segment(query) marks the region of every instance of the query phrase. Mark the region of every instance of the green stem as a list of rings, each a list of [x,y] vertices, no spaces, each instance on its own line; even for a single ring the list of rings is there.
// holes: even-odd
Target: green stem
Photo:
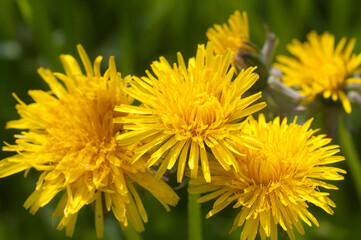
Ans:
[[[201,205],[195,201],[200,197],[200,194],[192,194],[188,193],[188,239],[191,240],[202,240],[202,222]]]
[[[361,205],[361,163],[360,158],[356,149],[353,141],[352,136],[349,131],[346,127],[344,114],[343,114],[339,116],[338,126],[338,130],[340,141],[341,148],[345,155],[347,165],[353,179],[359,199]]]

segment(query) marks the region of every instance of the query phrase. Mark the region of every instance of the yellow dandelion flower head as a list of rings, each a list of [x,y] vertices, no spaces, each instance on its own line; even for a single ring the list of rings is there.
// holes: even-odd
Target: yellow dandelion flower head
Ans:
[[[135,187],[134,182],[149,191],[168,209],[168,205],[175,205],[179,198],[168,185],[162,181],[155,178],[153,173],[145,167],[144,159],[131,166],[130,161],[137,145],[127,146],[117,146],[116,137],[122,128],[120,124],[113,124],[113,117],[120,114],[114,112],[114,106],[124,103],[131,103],[131,99],[123,91],[125,84],[116,69],[113,56],[109,62],[109,69],[102,76],[100,72],[100,64],[103,57],[97,57],[93,67],[83,48],[79,45],[78,50],[86,71],[84,75],[77,61],[71,55],[61,55],[61,60],[66,74],[54,73],[47,69],[40,68],[38,72],[51,88],[50,92],[35,90],[29,91],[29,95],[33,98],[34,103],[27,105],[15,96],[19,103],[16,107],[22,119],[8,122],[7,128],[21,129],[28,130],[16,135],[16,144],[5,146],[4,150],[17,152],[18,154],[0,161],[0,177],[5,177],[24,170],[28,171],[31,167],[42,172],[37,182],[35,191],[29,196],[24,205],[33,214],[48,203],[59,193],[64,193],[52,216],[61,218],[58,229],[66,228],[66,235],[72,236],[78,212],[83,206],[95,202],[95,220],[97,235],[100,239],[103,235],[103,201],[107,211],[112,211],[115,216],[124,226],[128,226],[128,219],[137,231],[144,231],[143,222],[147,222],[147,215]]]
[[[304,235],[304,231],[301,220],[311,227],[311,224],[319,225],[316,219],[308,210],[308,204],[311,203],[323,209],[329,214],[333,214],[331,207],[336,207],[326,192],[322,192],[320,188],[331,189],[337,189],[337,187],[326,182],[323,180],[343,180],[344,170],[326,165],[344,160],[343,156],[334,156],[340,150],[338,145],[328,145],[331,140],[323,135],[314,136],[315,130],[309,129],[312,120],[307,121],[303,126],[296,124],[296,118],[289,126],[285,118],[281,123],[279,118],[267,123],[262,114],[257,121],[252,118],[248,118],[247,127],[249,133],[254,135],[265,141],[262,149],[253,149],[239,146],[238,150],[246,155],[236,157],[241,171],[226,171],[214,161],[210,167],[212,175],[212,183],[207,183],[203,178],[198,178],[189,183],[196,185],[188,190],[192,193],[208,193],[200,198],[197,202],[203,202],[217,198],[212,209],[208,214],[208,218],[235,202],[233,208],[242,208],[236,217],[231,232],[244,224],[240,240],[255,239],[258,230],[262,239],[269,237],[273,240],[277,239],[277,226],[280,225],[282,229],[288,233],[290,239],[295,239],[294,228]]]
[[[206,179],[210,182],[210,174],[208,165],[207,148],[209,148],[225,169],[229,170],[231,166],[238,166],[231,152],[235,150],[228,141],[235,140],[253,145],[260,144],[257,140],[241,131],[243,118],[263,108],[265,103],[252,104],[261,97],[261,92],[244,97],[246,90],[250,88],[259,77],[253,73],[254,68],[248,68],[235,75],[235,68],[229,68],[232,56],[230,49],[223,55],[215,55],[212,44],[208,42],[207,46],[199,45],[196,57],[189,60],[188,66],[185,65],[182,55],[178,52],[178,64],[171,66],[162,56],[159,62],[154,62],[151,66],[156,76],[147,71],[147,77],[134,77],[129,83],[130,87],[126,90],[128,94],[144,104],[140,106],[133,106],[124,104],[116,108],[118,112],[135,114],[115,119],[116,122],[125,123],[125,128],[131,131],[117,136],[118,144],[123,145],[143,141],[148,142],[143,146],[137,149],[133,161],[152,149],[154,150],[146,166],[151,166],[161,160],[161,165],[157,172],[159,177],[168,169],[172,169],[179,157],[177,176],[177,180],[181,182],[187,161],[193,178],[197,176],[199,160]]]
[[[235,54],[240,50],[245,50],[254,51],[249,42],[249,33],[248,18],[246,12],[242,12],[242,15],[239,11],[235,11],[228,19],[228,24],[219,25],[215,24],[213,28],[209,28],[206,34],[208,40],[214,44],[215,52],[218,54],[224,54],[228,48],[232,50]]]
[[[284,75],[282,79],[286,85],[297,88],[302,95],[306,96],[306,103],[312,101],[317,95],[321,95],[326,99],[331,97],[333,101],[340,100],[347,114],[351,112],[351,104],[343,89],[350,83],[361,82],[360,79],[354,78],[354,74],[359,72],[359,67],[361,63],[361,55],[351,54],[356,42],[354,38],[346,45],[346,38],[342,38],[335,48],[335,40],[334,36],[327,32],[319,36],[314,30],[307,35],[307,41],[303,43],[297,40],[288,45],[288,50],[295,57],[281,56],[277,56],[278,63],[274,65],[283,71]]]

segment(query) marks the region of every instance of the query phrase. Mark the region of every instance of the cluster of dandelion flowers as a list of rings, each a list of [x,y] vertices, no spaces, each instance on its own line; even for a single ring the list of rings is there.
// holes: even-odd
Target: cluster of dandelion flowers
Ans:
[[[335,40],[334,36],[326,32],[320,35],[313,31],[307,35],[307,41],[303,43],[297,40],[288,45],[288,50],[295,57],[279,56],[277,59],[279,63],[274,65],[284,72],[282,80],[288,86],[297,88],[302,95],[306,96],[306,103],[312,101],[317,95],[321,95],[326,99],[331,97],[333,101],[340,100],[346,112],[351,114],[351,104],[344,91],[348,84],[355,83],[361,83],[360,79],[354,78],[354,75],[359,72],[359,67],[361,63],[361,55],[351,54],[355,44],[355,39],[352,39],[346,46],[346,38],[342,38],[335,48]]]
[[[232,165],[237,171],[239,169],[232,152],[236,152],[231,142],[236,141],[252,146],[260,145],[259,140],[242,132],[243,124],[243,118],[261,109],[266,105],[264,102],[252,104],[261,97],[261,92],[244,97],[246,90],[250,88],[259,77],[253,73],[254,68],[248,68],[235,75],[235,68],[230,67],[231,57],[231,51],[227,50],[224,55],[215,55],[212,44],[208,43],[206,47],[202,45],[198,46],[196,57],[190,59],[187,67],[184,61],[182,55],[178,52],[178,63],[171,67],[165,59],[161,57],[160,61],[154,62],[151,66],[156,76],[147,71],[147,77],[133,77],[129,82],[130,87],[125,90],[128,94],[141,102],[141,106],[121,105],[115,110],[125,113],[133,114],[115,119],[116,122],[125,123],[124,128],[131,131],[117,136],[119,145],[144,141],[145,145],[135,150],[134,162],[146,153],[152,153],[146,166],[151,166],[161,161],[157,173],[159,178],[167,169],[171,169],[179,158],[177,169],[177,180],[181,183],[187,162],[193,178],[197,176],[199,161],[205,178],[208,182],[211,180],[207,154],[207,150],[211,151],[222,166],[228,171]]]
[[[259,150],[239,146],[238,150],[246,155],[236,157],[239,168],[239,172],[232,170],[226,171],[215,162],[210,165],[212,176],[212,182],[208,183],[200,177],[189,182],[195,186],[189,188],[189,193],[208,193],[197,200],[203,202],[217,198],[212,209],[208,214],[207,218],[215,214],[234,202],[233,208],[242,208],[236,217],[231,232],[244,224],[240,239],[255,239],[258,230],[262,239],[269,237],[273,240],[277,240],[277,226],[280,225],[282,229],[288,233],[290,239],[295,239],[294,232],[294,226],[302,235],[304,231],[301,220],[308,225],[318,225],[317,219],[308,211],[308,204],[311,203],[323,209],[329,214],[333,214],[331,207],[336,207],[326,192],[322,192],[319,188],[332,189],[337,189],[337,187],[325,182],[324,180],[343,180],[344,170],[326,165],[344,160],[343,156],[334,156],[340,150],[338,145],[328,145],[331,140],[323,135],[314,136],[315,130],[309,129],[312,120],[307,121],[303,126],[296,124],[296,118],[289,126],[285,118],[281,123],[278,117],[272,122],[266,122],[264,116],[260,115],[258,121],[250,117],[247,122],[247,128],[250,133],[264,140],[264,146]]]
[[[237,57],[237,54],[247,51],[254,52],[255,50],[250,41],[249,33],[248,18],[246,12],[242,12],[242,15],[239,11],[235,11],[228,19],[228,24],[219,25],[215,24],[213,28],[209,28],[206,34],[208,40],[214,44],[215,52],[218,54],[224,54],[228,48],[232,50],[235,55],[235,59],[234,60],[238,61],[242,61],[242,59]],[[246,65],[241,62],[239,64]]]
[[[0,162],[0,177],[5,177],[24,170],[28,171],[32,168],[42,172],[36,185],[36,189],[25,202],[24,206],[34,213],[53,199],[58,193],[63,192],[62,197],[53,213],[53,217],[61,217],[58,227],[59,230],[66,228],[66,235],[72,236],[79,210],[84,206],[91,203],[95,203],[95,219],[96,231],[99,238],[103,236],[103,203],[107,211],[112,211],[118,221],[127,226],[129,221],[137,231],[144,231],[143,222],[147,222],[147,215],[134,185],[136,183],[150,192],[169,210],[168,204],[173,206],[178,202],[178,197],[170,187],[162,181],[155,178],[154,173],[147,168],[143,159],[135,164],[129,164],[137,144],[128,146],[117,146],[116,137],[122,129],[122,125],[113,123],[113,117],[120,114],[114,112],[114,106],[124,103],[132,103],[123,91],[124,83],[115,67],[114,57],[110,58],[108,70],[102,76],[100,70],[101,56],[96,59],[93,67],[83,48],[79,44],[78,49],[87,74],[84,76],[76,60],[71,55],[62,55],[61,58],[66,74],[57,73],[41,68],[37,71],[51,88],[51,92],[37,90],[29,91],[29,95],[33,98],[34,103],[27,105],[20,100],[17,106],[21,119],[9,122],[6,128],[22,129],[26,130],[17,135],[16,144],[5,146],[4,150],[17,152],[18,154],[5,159]]]

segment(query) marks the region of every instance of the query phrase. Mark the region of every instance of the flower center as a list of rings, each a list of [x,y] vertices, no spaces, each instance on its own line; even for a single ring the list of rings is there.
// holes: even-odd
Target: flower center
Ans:
[[[323,59],[322,64],[316,65],[315,72],[318,73],[314,79],[312,80],[318,82],[319,84],[323,86],[323,88],[332,91],[336,91],[340,89],[344,83],[345,79],[347,76],[347,72],[346,65],[343,59],[339,57],[332,57],[334,58]]]
[[[193,139],[193,141],[202,141],[210,136],[214,138],[223,138],[226,134],[228,130],[223,126],[227,119],[226,119],[223,107],[219,101],[215,96],[205,93],[200,93],[193,96],[186,95],[176,99],[177,105],[165,106],[167,108],[171,110],[171,114],[160,114],[159,119],[164,125],[167,130],[175,134],[178,140],[183,139]]]
[[[197,126],[201,126],[205,125],[209,126],[216,122],[219,118],[220,116],[218,115],[221,111],[222,108],[218,100],[213,96],[206,95],[204,94],[200,94],[200,95],[195,97],[195,99],[192,104],[190,121],[192,124],[192,122],[197,124]]]
[[[78,176],[88,171],[101,168],[103,164],[107,165],[107,156],[116,149],[117,145],[115,139],[114,125],[112,121],[113,116],[112,111],[114,104],[109,100],[99,102],[91,99],[87,99],[80,96],[72,96],[70,100],[59,105],[60,111],[58,111],[52,122],[52,128],[49,130],[51,135],[51,141],[48,142],[52,152],[58,152],[62,159],[57,164],[57,169],[62,169],[71,175]]]
[[[195,96],[190,105],[189,113],[185,115],[185,119],[188,126],[193,136],[204,135],[207,130],[214,129],[218,127],[222,124],[224,120],[224,116],[222,107],[216,97],[203,93]]]
[[[304,170],[305,164],[305,160],[296,156],[300,155],[307,159],[309,157],[308,150],[301,144],[296,141],[292,141],[292,144],[286,142],[287,138],[281,140],[277,144],[277,140],[273,141],[274,146],[271,147],[267,146],[259,150],[251,149],[246,152],[246,157],[242,157],[241,160],[243,163],[244,172],[251,182],[257,185],[269,186],[270,184],[277,183],[284,180],[292,178],[299,172]],[[270,145],[270,142],[265,144]]]

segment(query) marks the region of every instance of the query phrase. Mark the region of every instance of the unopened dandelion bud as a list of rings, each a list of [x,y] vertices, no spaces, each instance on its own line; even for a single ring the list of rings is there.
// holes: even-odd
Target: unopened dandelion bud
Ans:
[[[352,90],[347,93],[347,97],[349,98],[350,102],[355,104],[361,107],[361,95],[359,91]]]

